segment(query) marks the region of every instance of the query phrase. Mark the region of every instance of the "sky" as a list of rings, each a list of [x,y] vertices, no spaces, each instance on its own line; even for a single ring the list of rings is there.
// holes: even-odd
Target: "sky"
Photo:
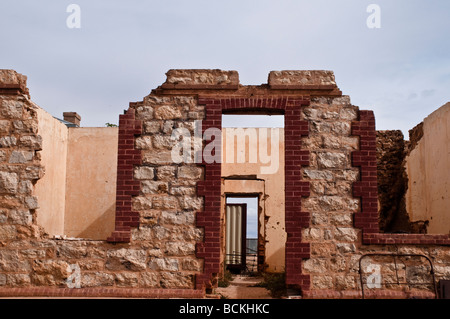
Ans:
[[[337,84],[344,94],[350,96],[353,105],[375,111],[377,130],[400,129],[405,134],[432,112],[450,100],[450,0],[317,0],[313,1],[293,0],[229,0],[225,1],[207,0],[132,0],[126,1],[108,0],[30,0],[0,1],[0,68],[13,69],[27,76],[31,97],[34,102],[54,116],[59,117],[66,111],[75,111],[82,116],[82,126],[103,126],[107,123],[117,123],[119,117],[131,102],[139,101],[166,80],[165,73],[170,69],[218,69],[238,71],[242,85],[255,85],[266,83],[270,70],[334,70]],[[66,10],[71,3],[79,6],[79,28],[70,28],[67,22],[74,12]],[[376,4],[379,9],[379,28],[369,28],[367,21],[373,21],[374,11],[367,11],[370,4]]]

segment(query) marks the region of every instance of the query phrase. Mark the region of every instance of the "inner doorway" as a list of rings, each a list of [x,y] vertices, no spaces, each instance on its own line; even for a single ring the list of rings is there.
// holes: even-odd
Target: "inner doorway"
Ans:
[[[226,256],[225,260],[226,268],[233,272],[243,272],[252,273],[258,271],[258,196],[246,197],[239,197],[227,196],[226,201],[225,223],[226,227],[225,234],[225,248]]]

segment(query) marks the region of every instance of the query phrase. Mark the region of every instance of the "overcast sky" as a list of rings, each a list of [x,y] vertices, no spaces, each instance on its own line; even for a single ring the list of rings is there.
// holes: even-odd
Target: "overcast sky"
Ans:
[[[167,70],[175,68],[201,68],[237,70],[243,85],[266,83],[270,70],[334,70],[338,87],[361,109],[375,110],[377,129],[401,129],[405,133],[433,111],[450,100],[450,1],[446,0],[328,0],[303,1],[299,0],[182,1],[178,0],[145,1],[57,0],[0,0],[0,68],[13,69],[27,76],[32,100],[54,116],[61,117],[64,111],[75,111],[82,115],[82,126],[104,126],[106,122],[117,123],[120,115],[130,102],[140,101],[155,88],[165,81]],[[68,28],[66,21],[71,13],[66,12],[68,5],[73,3],[81,7],[80,28]],[[377,4],[381,10],[381,28],[371,28],[367,26],[369,4]]]

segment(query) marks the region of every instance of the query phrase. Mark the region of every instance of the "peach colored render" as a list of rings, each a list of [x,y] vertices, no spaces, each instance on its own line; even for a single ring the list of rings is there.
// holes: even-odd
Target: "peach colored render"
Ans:
[[[412,221],[428,221],[429,224],[427,230],[428,234],[450,234],[450,170],[450,103],[447,103],[424,119],[423,124],[423,135],[417,143],[415,147],[406,158],[406,170],[408,177],[408,189],[406,195],[406,208]]]
[[[44,176],[36,183],[35,192],[39,205],[37,209],[37,223],[44,228],[49,235],[54,236],[84,238],[99,240],[106,239],[114,229],[114,224],[118,134],[118,129],[114,127],[96,128],[70,127],[41,109],[37,107],[38,121],[38,132],[43,140],[42,149],[39,153],[41,158],[41,164],[45,171]]]

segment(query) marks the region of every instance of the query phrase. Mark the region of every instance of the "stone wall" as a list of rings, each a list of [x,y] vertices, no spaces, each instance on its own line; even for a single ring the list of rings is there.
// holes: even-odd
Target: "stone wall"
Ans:
[[[38,131],[38,106],[31,102],[26,87],[26,77],[9,70],[1,70],[0,77],[3,81],[0,85],[0,130],[1,134],[0,167],[0,296],[18,295],[29,296],[81,296],[202,297],[205,291],[194,290],[194,275],[202,265],[192,257],[195,247],[194,243],[201,238],[201,231],[193,230],[194,215],[191,210],[201,205],[201,201],[190,202],[189,195],[195,184],[192,180],[199,178],[200,171],[194,167],[165,166],[158,169],[146,166],[136,169],[135,176],[143,184],[141,196],[133,202],[133,206],[141,210],[141,227],[133,232],[133,241],[124,244],[112,243],[103,240],[65,239],[50,236],[37,222],[37,211],[39,200],[34,193],[34,184],[45,175],[45,168],[42,164],[39,152],[42,147],[42,137]],[[179,182],[164,193],[164,183],[172,179],[174,174],[179,177]],[[151,145],[155,148],[162,147],[164,133],[161,126],[161,133]],[[151,136],[145,134],[135,143],[145,152],[147,146],[140,144]],[[157,109],[155,115],[161,125],[165,124],[160,117],[164,109]],[[164,131],[170,136],[172,128],[165,125]],[[145,157],[144,166],[152,161],[149,157]],[[150,133],[151,129],[147,125],[145,133]],[[185,195],[178,201],[177,195]],[[38,214],[50,213],[42,210]]]
[[[406,211],[405,196],[407,188],[407,178],[404,166],[404,162],[406,149],[403,133],[397,129],[393,131],[377,131],[377,170],[379,203],[379,217],[380,231],[385,232],[405,232],[409,233],[414,232]]]

